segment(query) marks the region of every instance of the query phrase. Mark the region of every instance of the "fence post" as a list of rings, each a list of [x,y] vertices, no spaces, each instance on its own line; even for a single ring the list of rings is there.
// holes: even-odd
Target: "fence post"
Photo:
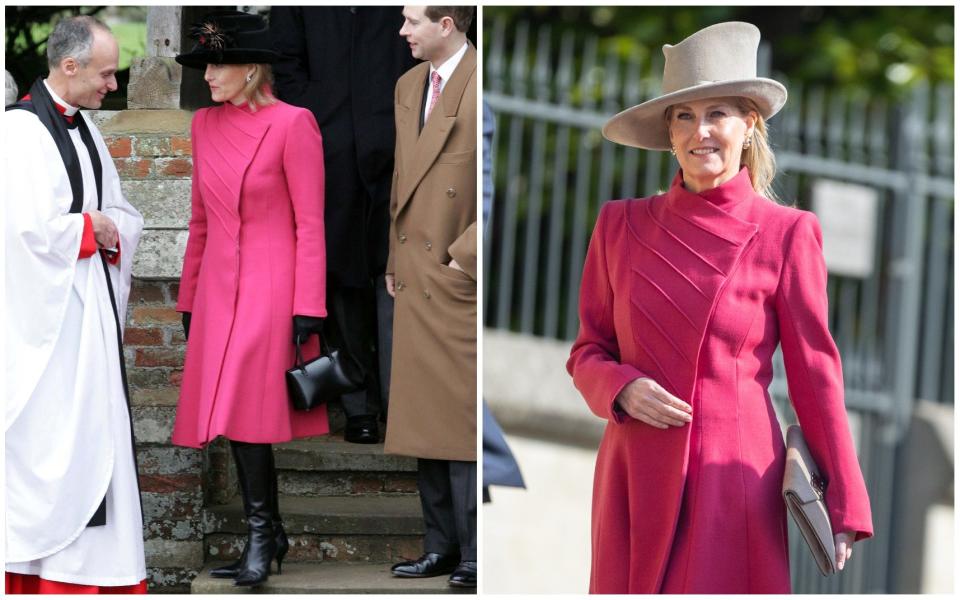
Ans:
[[[924,225],[927,199],[924,143],[926,139],[928,92],[927,84],[920,84],[912,93],[906,104],[894,113],[898,117],[895,141],[894,168],[906,174],[908,185],[895,190],[893,200],[893,219],[894,229],[891,233],[891,249],[889,300],[886,324],[886,363],[890,369],[893,406],[882,449],[893,462],[907,428],[914,402],[919,345],[924,247]],[[898,492],[897,474],[893,465],[874,506],[874,525],[877,531],[893,531],[893,505],[900,502],[892,496]],[[876,551],[882,554],[877,562],[887,576],[883,589],[892,589],[894,570],[889,568],[891,544],[880,544]]]

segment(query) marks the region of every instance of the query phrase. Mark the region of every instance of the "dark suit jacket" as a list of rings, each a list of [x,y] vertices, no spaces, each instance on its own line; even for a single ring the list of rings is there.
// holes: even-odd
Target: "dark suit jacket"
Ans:
[[[362,287],[384,272],[388,249],[389,202],[395,140],[393,98],[395,84],[401,75],[416,64],[405,41],[398,33],[403,22],[402,7],[303,7],[278,6],[271,8],[270,23],[275,49],[285,57],[273,66],[277,96],[285,102],[310,109],[317,120],[323,138],[326,179],[325,221],[327,241],[328,286]]]

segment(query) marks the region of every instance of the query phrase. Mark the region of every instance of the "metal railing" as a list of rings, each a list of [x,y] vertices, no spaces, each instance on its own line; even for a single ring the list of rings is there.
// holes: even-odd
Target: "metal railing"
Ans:
[[[804,85],[774,76],[787,85],[791,100],[769,125],[779,170],[775,186],[780,196],[808,209],[813,184],[823,178],[876,189],[878,200],[873,272],[862,278],[831,275],[828,286],[831,329],[843,357],[847,403],[873,505],[876,531],[890,532],[896,448],[916,397],[953,404],[953,86],[918,86],[900,105]],[[572,340],[578,328],[577,299],[586,246],[601,204],[611,199],[647,196],[666,189],[678,166],[667,154],[618,146],[601,138],[600,128],[611,115],[657,94],[662,67],[655,48],[646,56],[621,57],[615,42],[521,22],[508,32],[504,20],[494,20],[485,45],[485,98],[497,116],[494,149],[495,202],[484,243],[485,270],[484,311],[486,326],[555,339]],[[884,592],[890,585],[880,573],[888,573],[889,535],[858,545],[861,556],[840,578],[820,578],[796,535],[792,535],[791,551],[796,592]],[[782,414],[790,420],[783,368],[778,357],[771,391]],[[770,47],[761,46],[761,73],[769,62]]]

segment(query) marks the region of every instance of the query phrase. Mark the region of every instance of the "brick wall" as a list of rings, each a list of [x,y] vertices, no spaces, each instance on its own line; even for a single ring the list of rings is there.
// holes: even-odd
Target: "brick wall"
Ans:
[[[125,333],[125,354],[133,411],[145,524],[144,535],[150,592],[189,592],[189,585],[203,564],[203,541],[202,520],[206,451],[172,446],[170,438],[181,379],[185,345],[180,316],[174,309],[190,211],[191,144],[189,137],[190,113],[182,111],[138,110],[91,114],[100,127],[120,175],[124,195],[145,217],[145,228],[134,264],[134,279],[129,300]]]
[[[177,282],[135,279],[130,298],[125,335],[125,350],[137,442],[141,489],[145,521],[146,558],[151,591],[186,591],[203,560],[203,539],[201,521],[203,502],[203,451],[171,446],[170,436],[181,378],[185,342],[178,313],[173,310],[177,291]]]

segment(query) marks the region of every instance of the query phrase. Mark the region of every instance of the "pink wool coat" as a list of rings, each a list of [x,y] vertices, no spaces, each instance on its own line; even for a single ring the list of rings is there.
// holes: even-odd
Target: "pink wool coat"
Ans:
[[[329,432],[325,407],[305,413],[293,412],[286,392],[284,374],[295,362],[292,334],[292,315],[325,316],[325,251],[323,217],[323,152],[319,129],[311,112],[280,102],[253,111],[229,103],[197,111],[192,124],[193,158],[192,213],[176,311],[193,312],[182,383],[172,439],[174,444],[199,448],[219,435],[238,441],[272,443]],[[310,355],[316,355],[316,335],[311,339]]]
[[[771,357],[781,342],[791,397],[814,458],[828,479],[826,498],[834,532],[854,531],[858,540],[872,535],[870,506],[846,417],[840,358],[827,326],[826,272],[818,223],[813,214],[776,204],[754,193],[746,168],[731,180],[700,195],[684,190],[680,174],[666,194],[649,198],[609,202],[601,210],[588,251],[580,296],[580,328],[567,367],[592,411],[608,421],[597,459],[593,495],[591,593],[789,593],[790,587],[785,506],[781,494],[785,447],[767,388],[772,378]],[[693,423],[661,431],[614,410],[614,399],[629,381],[647,376],[692,406]]]

